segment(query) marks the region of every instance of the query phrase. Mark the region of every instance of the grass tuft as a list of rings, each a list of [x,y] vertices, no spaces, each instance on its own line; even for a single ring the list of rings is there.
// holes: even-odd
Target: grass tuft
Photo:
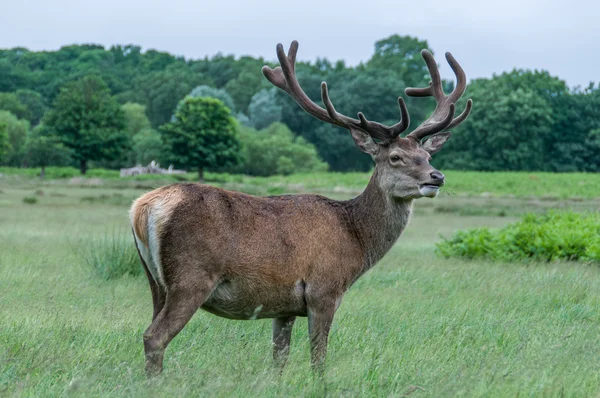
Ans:
[[[111,280],[120,278],[126,275],[137,276],[143,273],[140,261],[132,239],[125,236],[119,233],[106,233],[104,237],[93,240],[86,245],[79,245],[83,247],[78,253],[85,262],[104,280]]]
[[[38,201],[39,200],[35,197],[29,196],[25,197],[24,197],[22,201],[27,204],[36,204]]]

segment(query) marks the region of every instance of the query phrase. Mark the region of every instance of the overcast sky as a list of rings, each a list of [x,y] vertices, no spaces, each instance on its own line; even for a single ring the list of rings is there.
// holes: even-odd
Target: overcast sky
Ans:
[[[26,47],[32,50],[52,50],[72,43],[136,44],[145,49],[152,48],[191,58],[199,58],[219,52],[227,54],[260,56],[275,60],[275,43],[282,42],[287,47],[292,39],[300,41],[299,59],[313,61],[318,57],[326,57],[333,61],[343,58],[351,66],[371,57],[374,42],[393,34],[412,35],[428,41],[442,67],[443,77],[451,77],[451,72],[440,55],[450,50],[464,68],[469,78],[486,77],[515,68],[544,69],[565,80],[571,86],[586,86],[591,81],[600,81],[600,1],[530,0],[477,1],[469,0],[358,1],[354,0],[261,0],[168,0],[0,0],[0,48]]]

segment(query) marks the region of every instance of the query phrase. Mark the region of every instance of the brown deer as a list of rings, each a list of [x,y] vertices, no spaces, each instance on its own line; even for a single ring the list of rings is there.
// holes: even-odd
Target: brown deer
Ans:
[[[455,105],[466,88],[466,78],[462,69],[449,52],[445,55],[457,78],[457,86],[450,95],[444,94],[438,69],[432,54],[424,49],[422,54],[433,80],[427,88],[407,88],[406,95],[418,97],[432,96],[438,102],[434,112],[425,122],[404,138],[399,135],[409,127],[409,116],[403,98],[398,99],[402,119],[391,127],[369,120],[360,112],[357,120],[338,113],[331,102],[325,81],[320,86],[325,109],[313,102],[302,90],[295,75],[295,60],[299,43],[293,41],[286,57],[282,44],[276,45],[280,68],[263,67],[262,72],[271,83],[288,93],[306,112],[323,121],[348,129],[359,149],[371,155],[376,165],[369,183],[362,194],[352,200],[338,201],[317,195],[288,195],[269,197],[258,197],[200,184],[175,184],[148,192],[133,203],[130,214],[136,245],[150,284],[154,308],[153,321],[143,335],[148,375],[161,373],[165,348],[200,308],[222,317],[241,320],[273,318],[273,358],[282,367],[287,360],[292,329],[296,316],[308,316],[312,366],[322,373],[330,327],[345,292],[358,278],[377,263],[397,240],[409,221],[413,200],[423,197],[435,197],[444,182],[444,175],[429,164],[430,157],[450,138],[450,132],[440,132],[456,126],[466,119],[473,105],[470,99],[464,112],[454,119]]]

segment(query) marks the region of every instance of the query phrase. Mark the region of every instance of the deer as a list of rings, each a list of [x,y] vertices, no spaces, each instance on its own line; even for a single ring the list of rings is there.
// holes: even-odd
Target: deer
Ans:
[[[368,120],[360,111],[356,120],[336,111],[329,97],[327,83],[321,83],[321,95],[324,108],[312,101],[301,88],[296,77],[295,62],[299,42],[293,41],[286,56],[282,43],[277,45],[276,51],[280,66],[273,69],[264,65],[262,72],[268,81],[285,92],[307,113],[323,121],[349,130],[357,147],[372,157],[375,165],[370,181],[362,193],[353,199],[340,201],[314,194],[303,194],[259,197],[198,183],[178,183],[150,191],[133,202],[130,217],[136,247],[149,283],[153,302],[152,322],[143,335],[146,374],[150,377],[162,373],[164,354],[167,346],[200,308],[217,316],[235,320],[272,319],[273,361],[281,370],[288,360],[292,328],[297,317],[308,317],[311,369],[323,375],[329,333],[334,317],[345,293],[356,280],[375,265],[393,246],[409,222],[414,199],[436,197],[445,180],[444,175],[428,163],[433,155],[440,150],[451,134],[448,130],[457,126],[466,119],[472,108],[472,99],[468,100],[464,111],[455,118],[456,103],[466,90],[466,76],[462,68],[449,52],[446,58],[458,80],[451,94],[445,95],[437,65],[432,54],[425,49],[421,53],[432,78],[427,88],[406,88],[405,94],[414,97],[434,97],[437,105],[428,119],[403,138],[399,135],[409,128],[409,114],[403,98],[399,96],[400,121],[391,126]]]

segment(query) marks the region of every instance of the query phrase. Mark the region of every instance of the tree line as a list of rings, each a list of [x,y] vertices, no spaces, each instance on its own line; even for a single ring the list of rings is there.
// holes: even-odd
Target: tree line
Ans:
[[[272,87],[260,73],[262,65],[277,65],[261,58],[220,55],[192,60],[153,50],[143,51],[137,46],[72,45],[53,51],[34,52],[23,48],[0,50],[0,163],[13,166],[44,166],[52,164],[75,164],[84,172],[90,166],[116,168],[154,160],[200,171],[206,168],[262,175],[328,169],[338,171],[367,170],[373,166],[369,157],[356,150],[347,131],[321,122],[306,114],[284,93]],[[435,166],[449,169],[489,170],[600,171],[600,85],[571,88],[562,80],[546,72],[516,69],[491,78],[471,80],[464,98],[473,98],[474,108],[468,120],[455,130],[447,146],[434,159]],[[396,99],[407,87],[427,86],[429,75],[419,50],[429,47],[427,41],[415,37],[394,35],[376,42],[371,59],[354,67],[324,59],[296,64],[298,79],[310,98],[320,102],[320,82],[327,81],[335,108],[349,116],[361,111],[370,119],[391,125],[399,119]],[[430,99],[405,97],[411,115],[412,129],[426,118],[436,104]],[[445,80],[445,90],[450,91],[455,83]]]

